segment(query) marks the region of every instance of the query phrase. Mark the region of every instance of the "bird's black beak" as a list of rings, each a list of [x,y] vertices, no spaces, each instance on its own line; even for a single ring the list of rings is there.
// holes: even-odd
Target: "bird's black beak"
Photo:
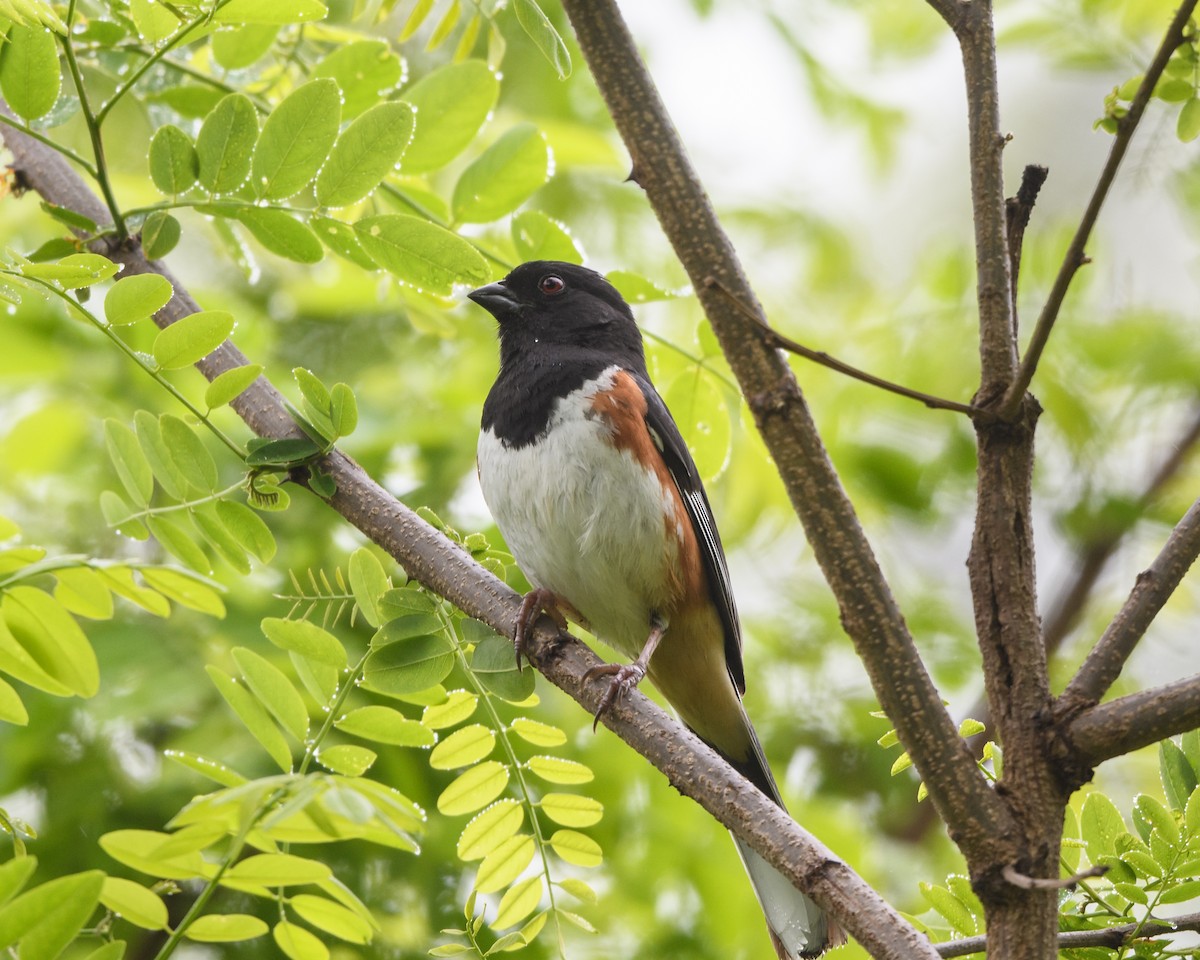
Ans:
[[[505,285],[503,281],[499,281],[474,290],[467,295],[470,299],[486,309],[495,317],[499,319],[516,312],[521,306],[520,302]]]

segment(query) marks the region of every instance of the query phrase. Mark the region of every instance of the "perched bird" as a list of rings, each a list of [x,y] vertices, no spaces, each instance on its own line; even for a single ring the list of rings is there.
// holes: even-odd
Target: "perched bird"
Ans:
[[[568,263],[535,260],[515,268],[506,278],[468,294],[499,323],[500,370],[483,408],[477,463],[482,492],[511,552],[535,589],[524,599],[516,631],[518,661],[529,629],[542,611],[564,625],[569,617],[633,661],[594,668],[589,675],[610,677],[597,717],[620,695],[647,675],[688,727],[781,807],[782,799],[740,698],[745,689],[740,629],[723,550],[708,500],[687,445],[647,373],[641,335],[630,308],[615,288],[594,271]],[[835,923],[767,862],[735,837],[780,960],[815,956],[845,939]]]

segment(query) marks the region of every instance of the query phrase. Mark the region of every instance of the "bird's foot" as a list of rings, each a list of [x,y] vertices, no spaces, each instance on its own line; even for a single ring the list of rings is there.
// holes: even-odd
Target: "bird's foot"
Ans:
[[[635,688],[646,675],[646,666],[639,661],[626,664],[603,664],[590,669],[583,675],[584,684],[596,677],[606,676],[611,678],[607,689],[601,698],[594,715],[593,730],[596,730],[600,717],[622,696]]]
[[[524,596],[517,618],[513,636],[517,670],[522,670],[522,657],[526,652],[535,623],[542,613],[548,614],[561,630],[567,630],[567,621],[560,609],[558,599],[552,591],[540,587],[534,589]]]

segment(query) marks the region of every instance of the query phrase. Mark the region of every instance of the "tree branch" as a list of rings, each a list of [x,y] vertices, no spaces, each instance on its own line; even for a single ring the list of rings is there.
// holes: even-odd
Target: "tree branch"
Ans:
[[[1074,275],[1086,261],[1085,248],[1100,211],[1155,87],[1174,51],[1183,40],[1183,32],[1197,4],[1197,0],[1184,0],[1171,22],[1126,115],[1120,119],[1109,155],[1039,317],[1015,377],[1009,385],[999,409],[1000,416],[1013,416],[1031,382]]]
[[[1074,676],[1056,704],[1056,713],[1065,716],[1099,701],[1119,675],[1126,661],[1144,635],[1146,630],[1175,590],[1200,553],[1200,500],[1197,500],[1176,526],[1150,567],[1139,574],[1129,597]]]
[[[693,798],[835,916],[878,959],[936,958],[932,946],[851,870],[711,750],[642,695],[635,692],[617,702],[603,717],[604,724],[661,770],[682,793]],[[346,455],[334,450],[325,463],[338,488],[328,504],[396,559],[411,577],[503,635],[512,636],[521,598],[452,542],[385,491]],[[108,212],[60,156],[42,144],[19,134],[5,138],[23,183],[48,200],[82,214],[102,225],[109,221]],[[605,684],[582,685],[582,676],[599,661],[582,643],[555,630],[542,618],[529,649],[529,659],[548,678],[593,713]],[[234,402],[234,409],[257,435],[273,438],[298,435],[277,390],[262,376]],[[124,265],[128,273],[159,273],[171,281],[176,291],[172,301],[154,317],[162,327],[198,310],[196,303],[160,262],[148,262],[136,241],[118,243],[107,237],[92,242],[93,249]],[[243,354],[228,341],[197,365],[208,379],[247,362]]]
[[[1083,711],[1066,727],[1065,736],[1069,750],[1089,769],[1108,759],[1116,757],[1175,735],[1200,727],[1200,673],[1171,683],[1127,696]]]
[[[1040,190],[1048,175],[1048,170],[1045,166],[1027,165],[1023,171],[1021,184],[1016,195],[1006,199],[1006,236],[1010,262],[1012,311],[1014,336],[1019,330],[1017,307],[1017,296],[1024,235]]]
[[[767,323],[730,242],[721,227],[614,0],[565,0],[564,6],[596,82],[632,158],[631,178],[642,188],[686,271],[738,380],[824,574],[839,605],[842,622],[868,672],[876,694],[927,785],[930,796],[957,843],[975,859],[1000,864],[1013,858],[1004,838],[1011,820],[1007,808],[983,779],[941,701],[823,445],[791,369],[760,332]],[[756,321],[745,320],[738,303],[753,310]]]
[[[1193,913],[1162,921],[1136,922],[1100,929],[1062,932],[1058,934],[1057,945],[1058,950],[1099,947],[1117,950],[1135,941],[1152,938],[1175,932],[1200,931],[1200,913]],[[985,951],[987,946],[987,939],[984,935],[934,945],[938,955],[945,960]]]

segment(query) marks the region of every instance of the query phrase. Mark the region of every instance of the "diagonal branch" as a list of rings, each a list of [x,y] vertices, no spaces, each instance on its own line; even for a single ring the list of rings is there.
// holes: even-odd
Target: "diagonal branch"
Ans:
[[[932,946],[857,875],[712,751],[645,697],[635,692],[604,713],[603,723],[669,777],[679,791],[691,797],[833,914],[876,958],[936,960]],[[503,635],[512,636],[521,598],[456,545],[384,490],[348,457],[336,450],[325,463],[338,488],[328,504],[401,563],[408,575]],[[5,138],[23,184],[53,202],[84,215],[101,225],[109,222],[108,212],[57,152],[25,136],[11,133]],[[593,713],[604,685],[584,685],[582,677],[598,660],[580,641],[550,629],[544,618],[536,631],[528,656],[541,673]],[[136,241],[118,243],[106,236],[93,242],[92,247],[125,267],[126,273],[158,273],[173,282],[174,298],[154,319],[162,327],[198,310],[197,304],[161,262],[148,262]],[[277,390],[261,376],[232,405],[245,422],[259,436],[279,438],[298,434]],[[241,352],[228,341],[196,365],[209,380],[248,361]]]
[[[1150,98],[1173,52],[1183,41],[1183,33],[1197,4],[1197,0],[1184,0],[1173,18],[1136,94],[1126,115],[1120,119],[1109,155],[1039,317],[1015,377],[1007,389],[999,410],[1000,416],[1011,416],[1015,414],[1031,382],[1070,285],[1078,269],[1086,262],[1085,249],[1094,225]]]
[[[1076,760],[1090,769],[1102,762],[1178,734],[1200,728],[1200,673],[1172,683],[1137,693],[1085,710],[1070,723],[1065,732],[1066,739],[1076,755]]]
[[[1162,607],[1170,597],[1200,553],[1200,499],[1191,507],[1173,530],[1159,554],[1147,569],[1140,573],[1128,599],[1087,657],[1059,699],[1056,712],[1065,716],[1099,701],[1118,676],[1125,663]]]
[[[941,701],[820,438],[791,369],[760,331],[767,323],[730,242],[718,220],[614,0],[565,0],[564,6],[594,78],[633,160],[632,179],[641,186],[686,271],[747,399],[817,559],[839,605],[842,622],[868,672],[876,694],[927,785],[931,797],[954,839],[974,862],[1000,865],[1011,860],[1006,841],[1012,821],[1008,808],[984,781]],[[757,319],[747,322],[737,304],[751,306]]]

